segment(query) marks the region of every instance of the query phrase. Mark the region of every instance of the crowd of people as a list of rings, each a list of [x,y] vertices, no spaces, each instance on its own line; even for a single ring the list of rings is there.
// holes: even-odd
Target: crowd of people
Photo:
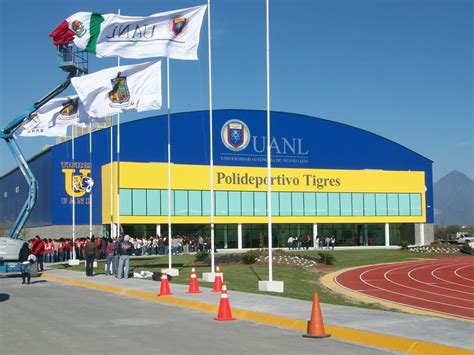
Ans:
[[[173,236],[170,242],[167,236],[138,237],[133,239],[128,235],[118,238],[89,237],[73,239],[58,238],[60,239],[42,238],[38,235],[29,241],[20,252],[20,260],[25,269],[23,280],[27,279],[29,284],[29,268],[33,258],[39,272],[44,271],[44,263],[62,262],[74,258],[86,261],[86,276],[93,276],[93,264],[96,259],[106,259],[106,275],[114,275],[119,278],[128,278],[130,256],[163,255],[169,254],[170,249],[172,255],[186,254],[201,251],[210,251],[211,246],[210,238],[199,235],[188,236],[182,235]],[[308,250],[313,244],[313,237],[309,234],[297,236],[290,235],[287,242],[288,248],[296,250],[304,249]],[[335,249],[335,236],[323,238],[316,236],[314,242],[317,248]]]
[[[311,234],[307,233],[305,236],[299,235],[296,236],[290,235],[287,241],[287,245],[289,250],[297,250],[304,249],[308,250],[313,244]],[[336,239],[334,235],[323,238],[318,235],[314,239],[314,246],[318,249],[324,249],[330,250],[328,249],[334,250],[334,248],[336,243]]]

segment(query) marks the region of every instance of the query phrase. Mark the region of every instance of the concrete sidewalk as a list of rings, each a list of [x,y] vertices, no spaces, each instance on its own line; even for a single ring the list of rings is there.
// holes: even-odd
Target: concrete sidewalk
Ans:
[[[325,304],[321,305],[326,331],[336,338],[391,350],[418,353],[434,352],[453,353],[472,353],[474,349],[474,323],[432,317]],[[101,274],[91,277],[86,277],[84,272],[51,269],[44,272],[42,277],[49,280],[120,294],[131,297],[143,298],[153,301],[210,312],[216,312],[221,294],[212,293],[211,289],[203,286],[212,284],[200,282],[201,294],[186,294],[188,286],[170,283],[172,296],[158,297],[160,282],[132,278],[119,280],[114,277]],[[310,316],[312,304],[311,302],[266,295],[229,291],[229,297],[233,315],[239,318],[301,331],[305,333],[306,323]]]

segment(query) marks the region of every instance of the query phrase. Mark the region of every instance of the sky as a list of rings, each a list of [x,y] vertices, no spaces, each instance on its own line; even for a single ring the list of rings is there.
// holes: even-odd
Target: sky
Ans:
[[[335,121],[373,132],[398,143],[432,160],[434,182],[454,170],[458,170],[474,180],[473,55],[473,3],[469,0],[270,0],[270,66],[271,110],[298,113]],[[113,1],[85,0],[74,2],[59,0],[0,0],[0,126],[7,124],[66,78],[66,74],[59,69],[56,51],[48,35],[60,22],[76,12],[85,11],[140,16],[204,4],[205,0],[117,0]],[[212,81],[214,109],[266,109],[265,0],[212,0],[211,7]],[[208,83],[208,25],[205,16],[197,61],[172,60],[170,64],[171,112],[182,112],[209,109]],[[46,144],[54,144],[54,138],[19,138],[20,146],[26,158],[36,155]],[[4,141],[0,141],[0,176],[17,167]],[[93,72],[116,65],[117,58],[99,58],[89,55],[89,71]],[[121,121],[167,113],[164,108],[157,111],[122,115]],[[122,60],[122,64],[132,64],[149,60]],[[74,94],[70,87],[63,95]],[[316,140],[319,132],[313,132]]]

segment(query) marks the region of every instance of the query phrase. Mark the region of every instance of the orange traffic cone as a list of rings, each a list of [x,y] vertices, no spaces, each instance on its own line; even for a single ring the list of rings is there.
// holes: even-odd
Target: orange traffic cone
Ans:
[[[171,294],[168,279],[166,272],[162,272],[161,281],[160,292],[158,296],[172,295]]]
[[[330,334],[325,333],[324,325],[322,315],[320,307],[319,298],[317,293],[314,294],[312,309],[311,319],[308,324],[307,334],[304,334],[303,337],[316,338],[321,338],[330,337]]]
[[[225,285],[222,285],[221,297],[220,300],[217,318],[214,318],[214,320],[223,321],[227,321],[234,320],[237,318],[233,318],[231,312],[230,303],[228,298],[227,289]]]
[[[215,275],[214,284],[212,292],[221,292],[223,284],[222,279],[222,274],[220,271],[219,267],[217,265]]]
[[[187,293],[191,294],[194,293],[201,293],[201,291],[199,289],[198,282],[196,274],[195,268],[192,268],[191,274],[190,277],[189,288]]]

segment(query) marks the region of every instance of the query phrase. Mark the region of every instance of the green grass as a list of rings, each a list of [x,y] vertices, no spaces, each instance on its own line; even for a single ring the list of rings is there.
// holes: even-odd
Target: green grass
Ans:
[[[342,297],[321,285],[319,279],[328,272],[332,272],[343,268],[373,264],[414,260],[420,258],[433,258],[435,254],[415,254],[398,250],[361,250],[325,251],[332,254],[336,258],[335,265],[322,270],[316,268],[311,271],[298,267],[282,266],[274,264],[273,269],[273,280],[284,281],[285,293],[273,295],[304,300],[312,300],[313,294],[317,291],[321,302],[340,305],[345,305],[382,309],[378,306],[366,304]],[[254,264],[250,265],[240,264],[221,264],[220,267],[224,274],[224,282],[230,290],[254,293],[258,293],[258,280],[268,280],[268,264]],[[196,269],[199,278],[203,272],[210,272],[210,266],[195,262],[194,255],[173,256],[173,267],[179,269],[180,277],[173,277],[172,282],[180,284],[188,284],[192,266]],[[143,270],[157,272],[168,267],[168,256],[159,256],[161,257],[131,259],[130,273],[139,272]],[[305,255],[317,258],[319,251],[297,251],[287,253],[291,255]],[[79,271],[84,271],[84,264],[73,267],[58,264],[58,267]],[[95,272],[102,273],[104,269],[104,261],[99,261]],[[207,283],[200,281],[200,287],[212,287],[212,283]]]

